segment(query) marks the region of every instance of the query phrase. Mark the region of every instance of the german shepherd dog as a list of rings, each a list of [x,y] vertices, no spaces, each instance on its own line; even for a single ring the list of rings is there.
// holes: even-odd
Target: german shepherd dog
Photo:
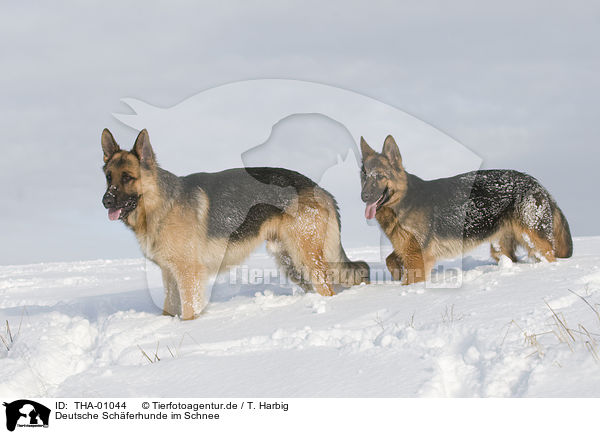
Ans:
[[[158,164],[146,130],[140,132],[131,151],[121,150],[110,132],[105,128],[101,139],[107,188],[102,201],[110,220],[121,220],[134,232],[145,256],[160,267],[166,292],[164,314],[179,315],[186,320],[195,318],[207,304],[205,290],[209,277],[243,261],[263,240],[287,276],[306,290],[315,290],[324,297],[334,295],[334,285],[350,286],[369,281],[369,268],[366,262],[349,262],[340,241],[340,223],[337,205],[333,197],[308,178],[296,172],[280,168],[238,168],[216,173],[198,173],[180,177],[161,168]]]
[[[569,258],[573,250],[569,226],[565,217],[548,191],[529,175],[512,170],[484,170],[469,172],[452,177],[426,181],[405,171],[399,149],[392,136],[387,136],[381,153],[376,153],[361,136],[362,165],[361,172],[362,189],[361,198],[366,203],[365,216],[368,220],[375,217],[395,250],[386,258],[386,264],[394,279],[410,284],[428,279],[434,264],[438,259],[454,257],[485,242],[491,242],[491,256],[498,261],[503,254],[516,263],[516,247],[523,246],[534,259],[552,262],[559,258]]]

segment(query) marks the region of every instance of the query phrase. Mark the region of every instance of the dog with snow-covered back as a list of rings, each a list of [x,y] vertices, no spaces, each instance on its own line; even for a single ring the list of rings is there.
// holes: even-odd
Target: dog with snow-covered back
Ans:
[[[386,264],[393,277],[407,284],[427,280],[435,263],[439,259],[457,256],[485,242],[491,242],[491,256],[498,261],[503,254],[516,263],[516,248],[523,246],[534,260],[553,262],[558,258],[571,258],[573,246],[568,222],[549,192],[532,176],[513,170],[482,170],[469,172],[452,177],[426,181],[405,171],[399,149],[392,136],[387,136],[381,153],[375,152],[361,136],[362,165],[361,172],[362,189],[361,198],[366,203],[365,214],[366,219],[376,218],[395,250],[386,258]]]

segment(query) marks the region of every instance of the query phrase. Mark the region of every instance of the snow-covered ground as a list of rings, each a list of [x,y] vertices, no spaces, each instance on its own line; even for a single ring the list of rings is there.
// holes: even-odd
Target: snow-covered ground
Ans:
[[[200,318],[187,322],[162,316],[154,300],[161,298],[159,288],[148,290],[146,265],[143,259],[55,263],[0,267],[0,395],[8,397],[112,397],[116,396],[241,397],[404,397],[427,396],[475,397],[548,396],[600,396],[600,316],[600,237],[576,238],[574,258],[553,263],[493,264],[485,246],[465,257],[462,287],[451,289],[427,288],[422,284],[403,286],[390,282],[352,288],[329,298],[283,286],[259,284],[230,285],[217,282],[212,294],[212,302]],[[352,249],[348,255],[378,263],[379,248]],[[272,267],[272,262],[259,252],[247,262],[253,268]]]

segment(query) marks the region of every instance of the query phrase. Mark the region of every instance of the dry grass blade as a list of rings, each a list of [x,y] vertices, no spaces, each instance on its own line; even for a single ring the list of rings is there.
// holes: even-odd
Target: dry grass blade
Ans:
[[[503,347],[505,341],[513,324],[517,325],[518,328],[518,326],[515,321],[516,320],[512,320],[510,321],[512,322],[508,323],[506,332],[500,344],[500,347]]]
[[[576,340],[571,331],[567,326],[566,320],[562,314],[559,316],[551,307],[546,301],[544,301],[546,305],[551,312],[556,325],[559,331],[555,333],[560,340],[568,344],[571,349],[572,349],[571,343],[576,341]]]
[[[593,306],[582,296],[578,294],[570,289],[568,289],[569,291],[578,297],[586,303],[595,314],[599,322],[600,322],[600,312]]]
[[[7,350],[8,351],[10,351],[10,346],[3,336],[1,334],[0,336],[0,341],[1,339],[3,343]]]
[[[167,345],[167,349],[169,352],[172,358],[176,358],[175,357],[169,346],[170,345]]]
[[[139,349],[143,355],[151,364],[154,363],[154,362],[142,348],[138,345],[137,345]]]
[[[449,308],[446,304],[445,310],[441,315],[442,322],[452,324],[463,319],[463,315],[456,315],[454,309],[455,307],[453,303]]]
[[[6,320],[6,327],[7,335],[9,338],[11,345],[14,341],[11,331],[10,327],[9,322],[10,321]]]
[[[25,307],[23,307],[23,311],[20,319],[19,326],[17,332],[17,337],[20,334],[21,328],[26,311],[27,312]]]
[[[159,340],[157,343],[157,345],[154,356],[155,357],[155,361],[160,361],[160,359],[158,355],[159,344]]]
[[[192,335],[191,335],[187,332],[185,332],[182,336],[178,346],[176,350],[176,355],[178,355],[184,340],[186,336],[190,339],[196,344],[198,344],[198,342],[194,339]]]
[[[16,334],[13,334],[10,324],[8,320],[5,321],[5,336],[0,335],[0,339],[9,352],[11,350],[20,334],[23,322],[23,318],[27,312],[26,308],[23,308],[22,314],[20,318],[19,325]]]
[[[147,359],[149,363],[154,363],[162,361],[159,355],[160,341],[158,341],[154,352],[151,357],[148,353],[147,354],[144,350],[140,345],[136,345],[141,352],[145,359]],[[172,358],[176,359],[183,342],[186,335],[195,342],[197,342],[187,332],[183,334],[178,346],[175,350],[175,352],[171,349],[169,345],[166,345],[167,350]]]
[[[526,344],[534,347],[537,351],[527,356],[528,358],[536,354],[544,356],[543,348],[538,338],[546,334],[550,334],[555,336],[559,343],[565,343],[573,353],[578,348],[585,347],[596,363],[600,363],[600,352],[598,348],[599,333],[594,333],[588,330],[583,324],[579,323],[577,329],[570,328],[563,312],[556,312],[544,299],[544,302],[551,313],[552,323],[547,325],[552,328],[548,331],[540,333],[529,333],[519,326],[517,322],[513,320],[508,324],[508,328],[505,336],[503,342],[510,329],[513,324],[517,326],[523,335]],[[585,299],[574,292],[570,290],[568,290],[583,300],[594,312],[598,317],[598,310],[594,307]],[[560,363],[554,362],[560,367]]]
[[[596,344],[596,341],[594,337],[592,336],[593,334],[586,329],[586,327],[581,324],[578,325],[578,326],[583,332],[589,339],[589,340],[595,344]]]
[[[600,361],[597,350],[597,342],[590,332],[581,324],[579,324],[579,328],[583,331],[583,334],[587,336],[588,340],[585,341],[585,345],[588,350],[596,362]]]
[[[600,360],[597,352],[595,347],[590,341],[586,341],[585,344],[586,347],[596,362],[599,362]]]
[[[530,333],[526,332],[514,319],[511,323],[517,326],[523,335],[524,337],[524,342],[528,345],[534,347],[536,351],[535,351],[526,357],[530,357],[537,354],[541,357],[545,355],[542,345],[538,342],[537,337],[544,334],[551,333],[549,332],[545,332],[540,334]]]

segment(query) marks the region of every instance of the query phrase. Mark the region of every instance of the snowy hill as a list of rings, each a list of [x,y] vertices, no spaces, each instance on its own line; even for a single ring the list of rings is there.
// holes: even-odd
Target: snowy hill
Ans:
[[[600,237],[575,239],[575,257],[552,264],[512,263],[493,264],[485,246],[465,258],[460,289],[427,288],[422,284],[403,287],[391,282],[355,287],[328,299],[292,288],[266,284],[215,285],[211,303],[201,318],[188,322],[162,316],[153,299],[160,299],[160,288],[148,290],[144,259],[39,264],[0,267],[0,394],[4,396],[95,397],[123,396],[298,397],[393,397],[440,396],[466,397],[549,396],[600,396],[600,315]],[[379,250],[375,248],[349,250],[349,256],[378,262]],[[271,261],[259,252],[249,259],[250,266],[270,267]]]

